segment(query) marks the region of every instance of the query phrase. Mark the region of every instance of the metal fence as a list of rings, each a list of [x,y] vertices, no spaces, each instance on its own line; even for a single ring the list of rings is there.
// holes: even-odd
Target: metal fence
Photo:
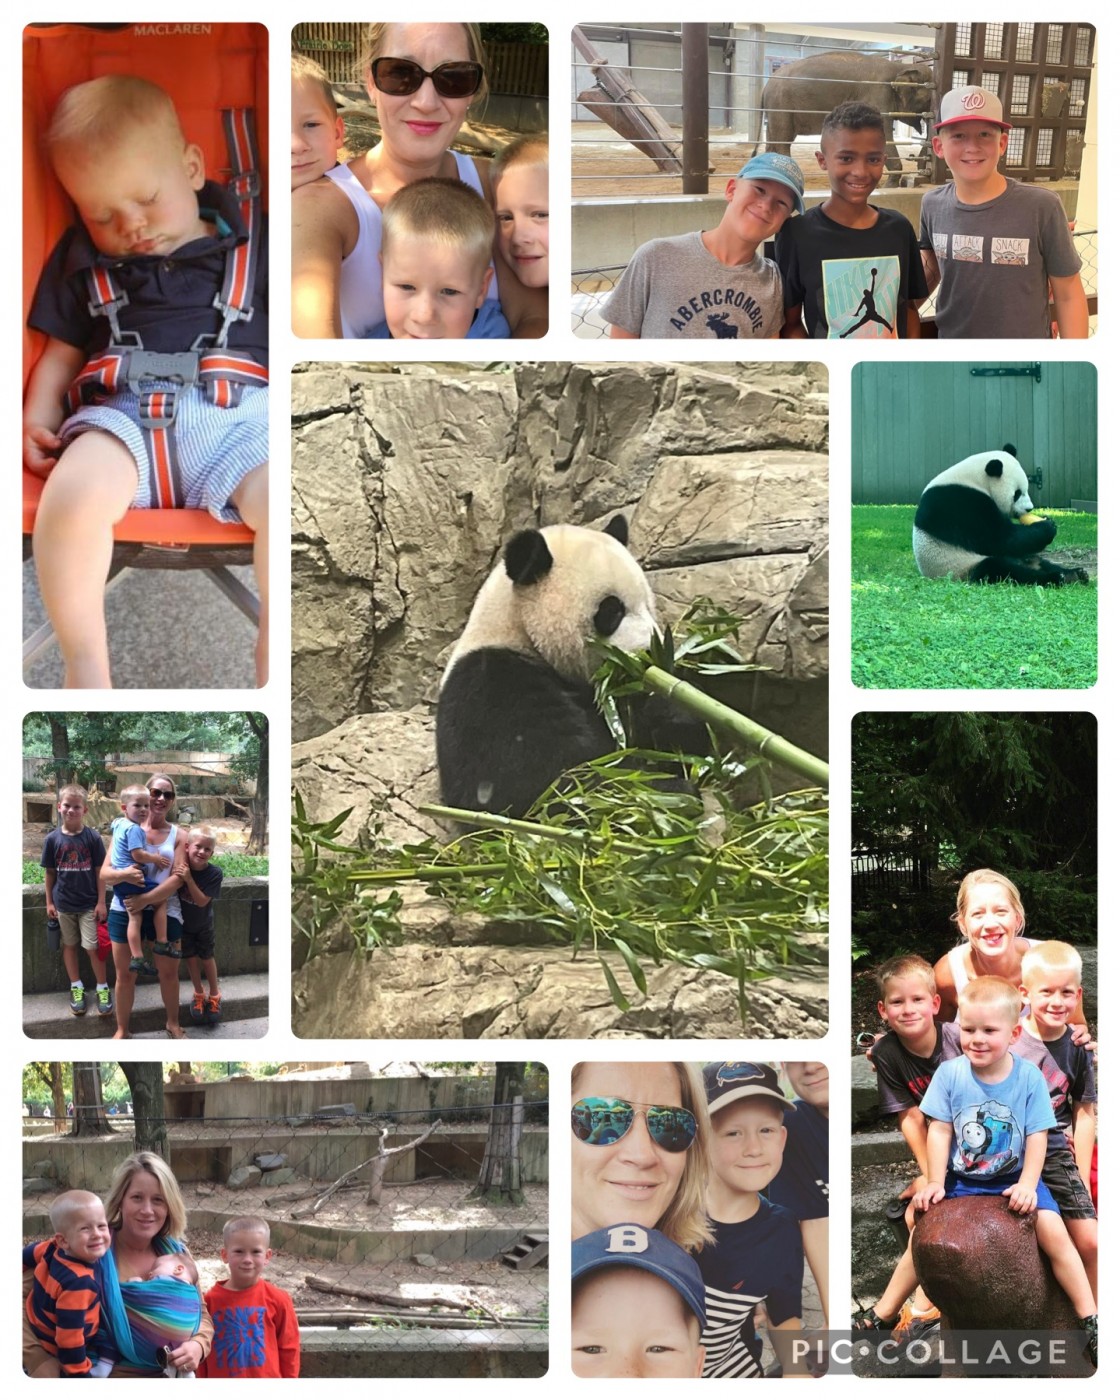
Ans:
[[[269,1223],[274,1254],[265,1275],[293,1296],[300,1324],[304,1375],[456,1377],[478,1375],[536,1377],[547,1367],[548,1149],[547,1102],[502,1107],[520,1123],[517,1162],[497,1160],[495,1177],[518,1185],[516,1197],[505,1202],[472,1197],[486,1150],[492,1104],[365,1114],[346,1104],[286,1116],[221,1118],[184,1116],[168,1120],[169,1160],[188,1207],[188,1242],[205,1290],[228,1275],[220,1258],[223,1223],[236,1216],[259,1215]],[[133,1150],[133,1119],[122,1115],[97,1137],[61,1137],[70,1122],[24,1117],[24,1240],[43,1238],[49,1231],[46,1209],[54,1195],[66,1188],[89,1189],[104,1197],[115,1166]]]
[[[572,276],[571,328],[576,337],[589,339],[609,336],[609,325],[600,313],[602,305],[621,277],[626,264],[615,264],[574,270]],[[1097,282],[1099,262],[1098,231],[1094,228],[1074,232],[1074,243],[1082,262],[1082,278],[1090,308],[1090,336],[1096,335],[1097,297]],[[934,317],[936,306],[936,292],[920,308],[924,335],[936,336]]]

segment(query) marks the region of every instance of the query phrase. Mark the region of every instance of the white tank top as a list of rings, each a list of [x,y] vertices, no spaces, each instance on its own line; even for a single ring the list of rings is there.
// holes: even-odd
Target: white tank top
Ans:
[[[382,234],[381,210],[347,165],[340,164],[325,173],[351,201],[358,220],[358,235],[353,251],[342,261],[340,285],[340,310],[343,337],[347,339],[364,338],[385,318],[382,291],[382,270],[379,257]],[[485,197],[476,165],[471,157],[453,151],[458,179]],[[488,298],[497,299],[497,277],[491,279]]]

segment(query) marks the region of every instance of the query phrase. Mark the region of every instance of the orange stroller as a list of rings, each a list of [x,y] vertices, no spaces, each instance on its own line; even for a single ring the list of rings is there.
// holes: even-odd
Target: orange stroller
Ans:
[[[202,146],[211,177],[223,181],[230,169],[222,118],[222,108],[251,108],[256,121],[261,164],[262,198],[267,190],[267,31],[261,25],[244,23],[187,24],[156,22],[108,25],[50,24],[27,26],[23,43],[24,160],[23,165],[23,242],[24,384],[43,347],[43,336],[26,328],[26,318],[40,273],[51,250],[75,215],[43,157],[39,143],[58,98],[71,86],[105,74],[126,73],[148,77],[172,95],[188,140]],[[253,533],[244,525],[219,522],[202,509],[130,510],[115,528],[110,582],[128,568],[205,569],[224,594],[254,623],[258,618],[258,600],[230,570],[230,565],[251,564]],[[28,560],[42,480],[23,471],[23,558]],[[48,622],[23,643],[25,668],[51,641],[54,633]]]

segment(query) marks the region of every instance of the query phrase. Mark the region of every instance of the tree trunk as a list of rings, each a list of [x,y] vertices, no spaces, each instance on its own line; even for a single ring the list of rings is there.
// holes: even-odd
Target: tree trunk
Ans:
[[[48,712],[47,717],[50,728],[52,753],[56,791],[72,780],[72,770],[70,756],[69,735],[64,715]]]
[[[74,1114],[70,1135],[81,1137],[106,1135],[112,1131],[102,1098],[99,1064],[95,1062],[77,1062],[72,1065]]]
[[[135,1149],[150,1151],[162,1157],[165,1161],[169,1161],[169,1149],[164,1112],[163,1079],[161,1063],[137,1062],[119,1062],[132,1092],[133,1104]]]
[[[49,1081],[56,1131],[60,1131],[60,1125],[66,1121],[66,1097],[63,1076],[63,1068],[61,1062],[50,1062],[48,1066]]]
[[[263,854],[267,848],[268,831],[267,824],[269,785],[269,742],[267,717],[246,711],[246,718],[259,743],[259,754],[255,793],[250,804],[251,816],[251,828],[246,850],[248,854]]]
[[[524,1082],[526,1066],[524,1062],[500,1063],[495,1066],[494,1096],[484,1157],[478,1181],[470,1196],[496,1204],[521,1205],[524,1201],[520,1147],[523,1123]]]

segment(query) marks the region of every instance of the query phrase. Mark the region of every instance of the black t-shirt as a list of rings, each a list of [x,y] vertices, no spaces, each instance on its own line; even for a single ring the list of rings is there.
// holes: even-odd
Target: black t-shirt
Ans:
[[[105,848],[100,833],[90,828],[83,828],[79,833],[69,834],[60,827],[49,832],[45,840],[40,865],[56,872],[53,902],[62,913],[82,913],[96,908],[98,875],[105,860]]]
[[[829,1168],[828,1147],[829,1119],[819,1109],[798,1097],[794,1102],[796,1111],[785,1115],[784,1120],[787,1136],[781,1169],[764,1192],[768,1200],[790,1211],[799,1221],[827,1218],[829,1214]]]
[[[868,229],[851,229],[829,218],[819,205],[784,223],[777,236],[775,254],[783,279],[785,308],[801,305],[810,338],[906,338],[906,304],[912,300],[923,300],[928,294],[917,239],[909,219],[894,209],[877,209],[878,221]]]
[[[881,1113],[899,1113],[920,1104],[936,1069],[943,1061],[958,1057],[961,1053],[958,1023],[936,1023],[937,1039],[933,1052],[927,1057],[917,1056],[907,1049],[893,1031],[889,1031],[872,1047],[871,1056],[877,1072]]]
[[[208,897],[210,902],[202,907],[196,906],[190,899],[188,886],[184,885],[179,892],[183,929],[184,933],[192,935],[208,934],[213,928],[213,901],[218,897],[223,879],[223,870],[212,862],[202,870],[190,870],[191,878],[202,894]]]

